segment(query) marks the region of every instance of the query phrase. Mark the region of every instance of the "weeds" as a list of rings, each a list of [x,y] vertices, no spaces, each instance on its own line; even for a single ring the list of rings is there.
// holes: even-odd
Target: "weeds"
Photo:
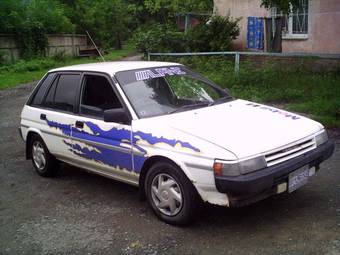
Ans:
[[[240,71],[237,75],[234,70],[234,63],[233,59],[226,57],[194,57],[172,58],[161,58],[168,61],[180,62],[199,72],[224,88],[228,88],[235,97],[249,100],[261,103],[266,103],[284,106],[287,110],[294,111],[306,114],[329,127],[340,127],[340,72],[317,73],[308,71],[304,68],[302,63],[289,66],[270,62],[261,67],[255,66],[254,62],[246,61],[241,61]]]
[[[10,88],[19,84],[30,82],[38,80],[50,69],[59,67],[63,66],[79,64],[88,63],[99,62],[102,60],[98,57],[86,58],[77,58],[67,57],[62,53],[60,53],[55,56],[48,58],[39,58],[28,60],[20,60],[13,64],[8,65],[0,66],[0,89]],[[105,60],[117,60],[129,55],[135,52],[135,49],[131,45],[127,45],[121,50],[116,50],[108,52],[105,56]]]

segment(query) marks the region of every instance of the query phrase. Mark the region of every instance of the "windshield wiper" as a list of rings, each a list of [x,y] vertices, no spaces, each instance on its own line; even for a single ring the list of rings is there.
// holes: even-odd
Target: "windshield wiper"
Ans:
[[[202,107],[207,106],[210,104],[207,102],[204,103],[192,104],[180,106],[179,108],[173,110],[168,112],[168,114],[170,114],[178,112],[189,109],[193,109]]]
[[[227,102],[232,100],[234,98],[230,96],[226,96],[221,98],[220,98],[216,100],[215,101],[210,103],[209,106],[215,105]]]

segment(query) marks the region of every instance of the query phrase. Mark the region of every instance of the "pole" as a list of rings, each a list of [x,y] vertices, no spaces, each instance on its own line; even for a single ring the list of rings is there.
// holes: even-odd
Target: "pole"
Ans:
[[[235,73],[237,74],[239,73],[240,65],[240,54],[239,52],[235,52]]]
[[[102,59],[103,62],[105,62],[105,60],[103,56],[99,50],[95,43],[92,39],[92,38],[86,29],[86,32],[92,43],[96,49],[98,53]]]
[[[186,13],[185,16],[185,34],[186,34],[188,29],[189,23],[189,14]]]

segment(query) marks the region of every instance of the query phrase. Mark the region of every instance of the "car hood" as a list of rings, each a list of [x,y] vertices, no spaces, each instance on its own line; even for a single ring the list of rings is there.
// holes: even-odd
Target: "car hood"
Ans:
[[[167,122],[170,127],[176,130],[212,143],[229,151],[235,154],[237,158],[249,157],[260,153],[264,153],[304,138],[313,134],[323,129],[323,126],[317,122],[302,116],[275,108],[243,100],[235,100],[230,102],[208,107],[168,115],[153,119],[158,119],[160,126]]]

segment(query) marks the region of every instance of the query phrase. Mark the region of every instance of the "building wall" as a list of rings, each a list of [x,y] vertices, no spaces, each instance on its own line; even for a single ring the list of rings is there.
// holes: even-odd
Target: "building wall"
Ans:
[[[264,8],[260,8],[260,0],[214,0],[214,12],[220,15],[225,16],[229,15],[234,18],[241,18],[239,23],[240,29],[240,36],[234,41],[233,45],[236,50],[243,50],[246,48],[247,32],[247,17],[251,16],[256,17],[265,17],[269,16],[269,12]]]
[[[284,52],[291,52],[336,53],[340,53],[340,0],[309,0],[309,24],[308,39],[283,39],[282,46]],[[235,49],[244,50],[246,46],[247,24],[247,17],[251,16],[260,17],[270,17],[270,12],[265,9],[260,7],[260,0],[214,0],[214,4],[215,12],[221,15],[229,15],[236,18],[241,17],[240,25],[241,31],[239,38],[234,43]]]
[[[87,39],[86,35],[70,34],[49,34],[48,37],[48,43],[49,45],[46,52],[47,56],[52,56],[62,51],[65,55],[72,56],[79,56],[79,50],[87,48]],[[19,54],[20,50],[18,46],[14,35],[8,35],[0,34],[0,53],[4,59],[5,58],[6,62],[12,62],[20,58]]]

